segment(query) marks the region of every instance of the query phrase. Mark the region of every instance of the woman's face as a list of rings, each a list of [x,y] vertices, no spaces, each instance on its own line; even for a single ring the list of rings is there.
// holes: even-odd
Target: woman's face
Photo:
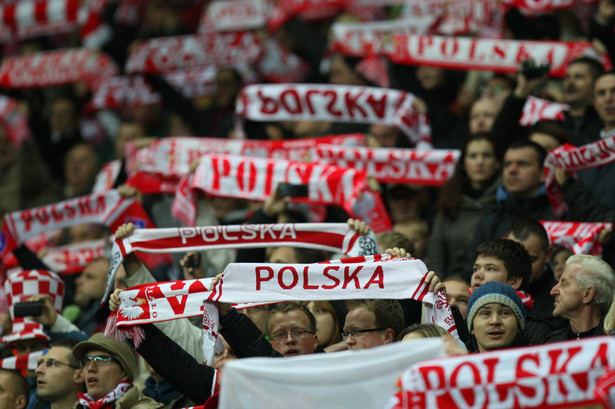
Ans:
[[[339,329],[335,327],[335,320],[332,313],[322,308],[316,306],[314,302],[309,302],[307,306],[308,310],[314,315],[316,320],[317,334],[319,342],[319,345],[329,345],[335,338],[336,333]]]
[[[476,184],[481,184],[491,179],[499,169],[500,165],[495,156],[493,145],[488,140],[475,140],[468,143],[464,164],[465,170],[471,183]]]

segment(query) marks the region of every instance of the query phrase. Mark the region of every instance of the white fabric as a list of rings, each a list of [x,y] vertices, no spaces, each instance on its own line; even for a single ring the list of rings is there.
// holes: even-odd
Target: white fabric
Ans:
[[[443,341],[432,338],[388,345],[366,350],[341,352],[332,354],[318,354],[281,359],[259,358],[247,358],[227,363],[222,374],[219,409],[289,409],[337,409],[342,408],[365,409],[384,408],[395,381],[408,366],[426,359],[444,356]]]

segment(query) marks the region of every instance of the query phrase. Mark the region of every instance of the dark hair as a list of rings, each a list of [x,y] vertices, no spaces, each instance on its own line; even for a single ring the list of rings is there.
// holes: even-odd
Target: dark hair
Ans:
[[[478,141],[486,141],[492,144],[495,156],[502,163],[502,158],[501,151],[496,141],[490,133],[477,133],[468,137],[465,141],[458,161],[457,161],[453,175],[445,184],[440,187],[436,205],[436,209],[441,212],[447,217],[452,220],[456,219],[462,196],[462,189],[465,184],[470,182],[464,167],[465,158],[467,154],[467,149],[471,142]]]
[[[272,318],[276,313],[286,313],[294,310],[298,310],[306,314],[308,319],[310,328],[308,329],[314,334],[316,334],[316,320],[314,316],[305,306],[300,303],[296,302],[286,302],[284,303],[276,304],[270,310],[269,316],[266,323],[267,335],[271,335],[269,332],[269,325]]]
[[[554,122],[550,121],[541,121],[530,127],[527,133],[528,138],[537,133],[541,133],[549,135],[556,139],[560,145],[565,143],[569,143],[571,142],[570,138],[566,132],[558,125]]]
[[[368,310],[374,313],[376,327],[386,329],[391,328],[394,332],[393,336],[396,341],[404,328],[404,313],[400,303],[396,300],[382,299],[359,299],[357,300],[346,300],[346,306],[349,311],[354,308],[363,306]]]
[[[494,257],[503,262],[504,265],[507,270],[507,279],[509,280],[514,278],[521,277],[522,281],[519,289],[524,290],[528,284],[531,276],[532,269],[530,257],[523,245],[515,241],[507,239],[492,239],[480,244],[476,250],[476,256],[489,256]]]
[[[550,243],[547,232],[541,223],[535,219],[527,218],[520,218],[515,220],[509,228],[507,234],[514,236],[517,241],[525,241],[529,239],[531,235],[536,235],[540,242],[541,251],[547,252],[550,245]]]
[[[301,248],[297,247],[293,247],[294,254],[297,259],[298,263],[303,264],[310,264],[325,261],[330,259],[329,253],[323,250],[319,249]]]
[[[4,368],[0,368],[0,373],[4,373],[10,376],[10,384],[14,387],[15,393],[15,397],[21,396],[25,396],[26,401],[24,407],[28,407],[30,392],[30,388],[27,381],[18,371]]]
[[[506,150],[507,153],[510,150],[516,150],[520,149],[529,148],[533,149],[536,153],[538,157],[538,163],[541,170],[544,166],[544,162],[546,158],[547,153],[545,149],[540,145],[528,139],[523,139],[521,140],[517,140],[510,144]]]
[[[574,64],[578,64],[579,63],[584,64],[589,67],[590,74],[594,82],[602,75],[605,71],[604,67],[601,62],[596,59],[591,57],[584,56],[575,59],[568,63],[568,67]]]
[[[75,346],[80,342],[76,340],[69,338],[64,338],[54,342],[50,347],[60,347],[65,348],[69,350],[69,358],[71,365],[78,367],[81,366],[79,362],[73,354],[72,351]]]

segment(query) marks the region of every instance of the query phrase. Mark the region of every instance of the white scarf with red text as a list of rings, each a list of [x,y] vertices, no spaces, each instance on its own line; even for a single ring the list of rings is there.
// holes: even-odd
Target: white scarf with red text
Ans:
[[[128,184],[137,187],[144,194],[165,192],[174,193],[180,178],[190,172],[190,165],[204,154],[213,153],[284,159],[295,161],[301,161],[305,159],[311,148],[320,144],[350,146],[365,146],[365,139],[363,134],[334,135],[312,138],[285,140],[266,140],[232,139],[187,137],[171,137],[158,140],[139,150],[133,142],[126,144],[126,169],[129,176]],[[154,183],[156,175],[160,175],[159,183]],[[175,184],[169,182],[173,179],[177,180]],[[148,174],[147,179],[144,174]]]
[[[388,257],[358,257],[331,263],[302,264],[230,263],[213,290],[209,290],[210,279],[203,279],[139,285],[120,293],[121,305],[117,314],[117,328],[131,327],[135,325],[201,315],[204,301],[229,303],[298,301],[371,298],[398,299],[412,298],[425,304],[425,320],[440,326],[457,338],[457,331],[450,307],[443,290],[436,295],[429,291],[429,285],[424,281],[428,270],[421,260],[396,259]],[[215,324],[212,329],[217,332]]]
[[[132,222],[141,227],[153,227],[153,224],[140,204],[134,199],[122,198],[116,190],[111,190],[104,193],[83,196],[49,205],[42,206],[31,209],[17,211],[6,215],[2,233],[0,233],[0,256],[20,245],[26,240],[46,231],[60,229],[79,224],[104,224],[113,230],[123,223]]]
[[[598,3],[599,0],[522,0],[502,0],[503,4],[519,9],[523,12],[531,12],[532,14],[542,12],[547,12],[551,11],[571,8],[580,5],[578,4],[587,5]]]
[[[231,2],[224,0],[216,0],[209,3],[203,13],[199,26],[198,33],[204,33],[214,31],[236,31],[257,29],[263,27],[266,23],[266,18],[267,6],[263,0],[236,0]]]
[[[550,67],[549,75],[555,77],[563,77],[567,66],[571,60],[592,50],[592,44],[587,42],[543,41],[529,41],[460,37],[431,36],[427,35],[395,34],[392,38],[391,42],[385,53],[395,64],[427,65],[450,69],[473,70],[486,70],[503,73],[516,73],[521,62],[526,59],[530,58],[540,62],[550,62]]]
[[[354,256],[370,255],[378,252],[378,245],[374,234],[361,235],[344,223],[307,223],[299,224],[224,225],[177,228],[145,229],[136,229],[131,236],[124,239],[116,239],[112,250],[110,270],[107,287],[107,294],[110,292],[116,272],[126,255],[136,251],[147,253],[161,253],[194,251],[229,248],[278,247],[282,246],[314,248]]]
[[[604,222],[594,223],[554,221],[540,221],[547,232],[551,244],[560,246],[571,250],[576,254],[588,254],[602,257],[603,246],[598,240],[600,232],[604,229],[613,227],[613,223]]]
[[[232,66],[242,63],[252,63],[258,58],[261,52],[261,44],[254,32],[238,32],[212,33],[182,36],[163,37],[151,39],[139,43],[129,55],[126,67],[126,74],[141,73],[158,74],[181,69],[193,68],[207,65]]]
[[[107,55],[100,51],[95,51],[82,48],[75,48],[43,52],[6,58],[0,66],[0,86],[7,88],[30,88],[56,86],[70,84],[82,80],[95,90],[104,77],[117,75],[118,69],[113,60]]]
[[[367,183],[366,172],[353,169],[284,160],[230,155],[214,155],[209,154],[201,156],[199,164],[187,187],[191,189],[199,189],[214,196],[231,197],[264,201],[273,193],[278,183],[308,184],[308,198],[294,198],[295,201],[301,202],[341,206],[352,218],[359,218],[372,227],[375,232],[389,231],[391,225],[389,217],[380,195],[370,190]],[[177,190],[176,199],[183,207],[187,205],[194,206],[193,198],[187,196],[188,191],[183,187]],[[194,225],[194,220],[187,220],[190,224]],[[182,215],[174,212],[175,217]]]
[[[53,248],[49,248],[47,253],[42,259],[43,263],[49,267],[49,269],[62,275],[80,274],[86,266],[95,258],[104,257],[106,248],[108,244],[108,240],[102,239],[96,239],[62,246]]]
[[[580,340],[554,343],[529,347],[508,349],[428,360],[412,366],[403,374],[398,383],[399,390],[390,400],[387,409],[439,408],[449,407],[512,408],[548,408],[579,407],[599,403],[598,397],[595,392],[598,378],[607,371],[615,368],[615,339],[611,337],[596,337]]]
[[[343,168],[352,168],[358,170],[362,170],[380,182],[385,183],[414,184],[436,186],[443,184],[451,177],[460,154],[459,150],[424,150],[389,148],[352,147],[325,145],[317,145],[310,150],[310,160],[325,165],[333,165]]]
[[[399,127],[414,145],[428,147],[432,146],[430,129],[426,115],[418,113],[413,107],[414,94],[396,90],[371,87],[342,85],[280,84],[270,84],[266,85],[248,85],[241,90],[235,113],[241,118],[259,121],[327,121],[371,124],[376,123]],[[241,135],[243,131],[239,126],[238,130]]]

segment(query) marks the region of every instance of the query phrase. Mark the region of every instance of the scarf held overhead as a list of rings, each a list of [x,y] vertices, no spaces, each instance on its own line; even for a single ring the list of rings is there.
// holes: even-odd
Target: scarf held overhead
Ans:
[[[118,311],[117,327],[128,327],[140,324],[201,315],[204,300],[229,303],[299,301],[372,298],[389,299],[401,299],[410,298],[424,303],[427,322],[434,323],[444,328],[451,334],[456,335],[455,323],[446,297],[441,290],[437,296],[429,291],[429,284],[425,282],[427,269],[421,260],[395,259],[384,258],[385,262],[371,261],[358,257],[364,262],[347,262],[285,265],[279,264],[232,263],[227,266],[221,279],[212,291],[208,290],[211,279],[192,280],[139,285],[120,293],[121,306]]]
[[[398,127],[415,146],[421,143],[431,146],[431,133],[426,115],[416,111],[413,106],[415,99],[413,94],[396,90],[362,86],[294,84],[271,84],[267,85],[251,85],[244,87],[241,91],[236,109],[238,117],[259,121],[324,121],[390,125]],[[242,128],[237,129],[243,135]]]
[[[341,253],[351,256],[361,256],[378,253],[378,245],[373,231],[366,235],[361,235],[344,223],[308,223],[304,224],[274,224],[194,227],[151,229],[136,229],[131,236],[124,239],[116,239],[112,250],[110,270],[107,286],[107,296],[112,286],[114,277],[125,256],[135,251],[146,253],[170,253],[228,248],[277,247],[286,246],[312,248]]]
[[[601,398],[596,394],[597,381],[604,372],[615,367],[615,340],[611,337],[597,337],[581,340],[554,343],[530,347],[498,350],[477,354],[449,357],[426,361],[413,365],[403,374],[398,383],[399,391],[391,399],[388,409],[441,408],[445,407],[516,408],[542,408],[582,407],[599,403]]]

